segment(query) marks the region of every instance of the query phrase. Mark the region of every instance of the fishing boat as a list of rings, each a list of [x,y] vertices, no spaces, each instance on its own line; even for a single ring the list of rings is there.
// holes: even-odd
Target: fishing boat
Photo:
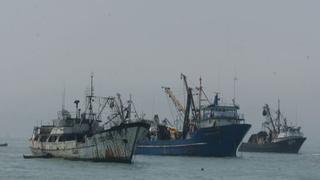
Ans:
[[[241,145],[239,151],[246,152],[263,152],[286,153],[298,153],[301,147],[306,139],[301,131],[301,127],[289,125],[287,119],[283,115],[280,110],[280,100],[278,100],[278,110],[275,111],[276,117],[275,119],[268,104],[265,104],[263,108],[263,116],[267,119],[262,123],[263,130],[256,134],[251,135],[248,142]]]
[[[75,100],[76,112],[74,116],[62,106],[62,110],[58,114],[58,119],[53,120],[52,124],[46,125],[36,126],[30,139],[30,148],[33,156],[24,155],[26,159],[42,157],[45,158],[62,158],[76,160],[131,163],[136,147],[138,141],[147,134],[150,125],[144,122],[132,108],[133,102],[131,99],[126,103],[121,100],[120,93],[115,96],[103,97],[95,96],[93,92],[93,76],[91,76],[91,85],[90,92],[86,97],[85,109],[82,113],[79,107],[80,100]]]
[[[251,126],[251,125],[245,123],[244,115],[237,112],[241,108],[235,102],[235,97],[232,104],[221,103],[219,93],[216,93],[213,102],[210,101],[203,89],[202,84],[202,80],[200,77],[200,86],[195,89],[195,95],[192,87],[189,87],[186,76],[181,73],[181,78],[183,81],[185,87],[187,98],[186,104],[184,107],[173,93],[169,87],[163,87],[164,91],[172,101],[177,111],[178,117],[178,122],[182,122],[182,128],[172,125],[169,120],[165,119],[161,122],[158,115],[155,115],[154,119],[151,123],[151,127],[147,136],[138,143],[136,154],[149,155],[161,155],[184,156],[213,156],[217,157],[236,156],[237,150],[239,145]],[[197,96],[198,103],[195,102],[195,96]]]
[[[8,146],[8,143],[2,143],[1,145],[0,143],[0,147],[4,147]]]

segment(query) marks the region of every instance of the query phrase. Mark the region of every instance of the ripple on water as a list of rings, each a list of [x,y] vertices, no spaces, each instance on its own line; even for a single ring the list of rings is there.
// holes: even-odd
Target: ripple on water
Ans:
[[[147,180],[180,180],[191,179],[202,180],[221,179],[226,180],[230,179],[245,180],[275,180],[279,179],[283,180],[288,179],[292,180],[299,179],[320,179],[320,153],[309,153],[306,151],[300,154],[281,154],[259,153],[240,153],[240,157],[232,158],[212,158],[190,157],[170,157],[148,156],[135,156],[135,164],[99,163],[76,161],[69,161],[61,159],[34,159],[26,160],[22,158],[22,154],[29,153],[26,141],[13,141],[7,148],[0,148],[0,179],[11,179],[15,180],[22,179],[45,179],[49,180],[64,179],[78,180],[99,179],[116,179],[123,180],[127,179],[140,180],[146,179]]]

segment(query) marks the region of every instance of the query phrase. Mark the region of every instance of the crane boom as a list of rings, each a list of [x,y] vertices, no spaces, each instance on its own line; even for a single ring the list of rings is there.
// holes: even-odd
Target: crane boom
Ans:
[[[167,94],[174,104],[181,118],[182,118],[185,112],[185,109],[180,102],[175,96],[169,87],[162,87],[164,90],[166,94]]]

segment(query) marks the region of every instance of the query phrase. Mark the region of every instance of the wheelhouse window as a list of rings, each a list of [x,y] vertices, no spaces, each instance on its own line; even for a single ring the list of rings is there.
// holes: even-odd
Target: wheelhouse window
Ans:
[[[209,110],[208,108],[208,110],[204,110],[203,113],[204,115],[202,116],[206,119],[213,118],[237,118],[238,114],[237,116],[237,110],[233,108],[229,108],[219,107],[217,108],[213,108]]]
[[[73,141],[77,139],[76,138],[75,135],[69,134],[63,134],[65,135],[61,135],[59,138],[59,142],[69,141]]]
[[[46,142],[46,141],[48,137],[49,136],[41,136],[40,138],[40,142]]]
[[[214,112],[210,109],[206,110],[204,110],[203,113],[203,119],[212,119],[214,116]]]
[[[57,138],[57,136],[50,136],[48,140],[48,142],[56,142]]]
[[[78,141],[76,142],[80,142],[84,143],[85,141],[85,136],[83,135],[77,135],[76,140]]]
[[[237,115],[236,111],[232,110],[223,110],[225,111],[216,112],[217,116],[221,117],[232,118],[236,117],[236,113]]]

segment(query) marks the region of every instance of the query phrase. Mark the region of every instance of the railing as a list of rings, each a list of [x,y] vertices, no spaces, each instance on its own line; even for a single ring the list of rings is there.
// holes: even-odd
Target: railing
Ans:
[[[245,118],[244,114],[242,113],[238,113],[238,119],[240,120],[244,120]]]

